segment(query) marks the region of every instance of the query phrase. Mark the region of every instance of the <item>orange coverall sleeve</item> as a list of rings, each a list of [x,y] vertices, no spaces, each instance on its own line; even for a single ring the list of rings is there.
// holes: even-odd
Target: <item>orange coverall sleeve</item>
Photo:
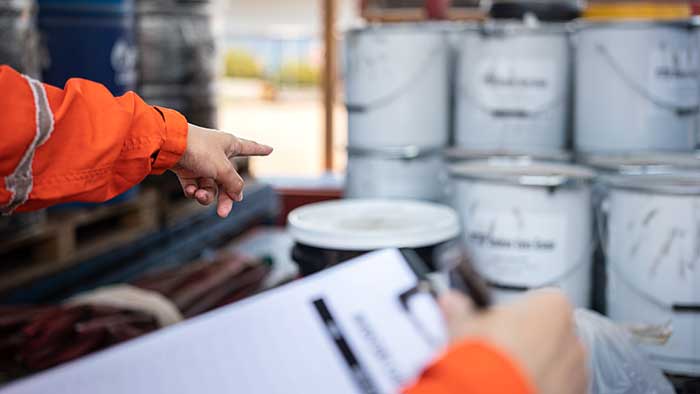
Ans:
[[[425,370],[416,382],[403,390],[404,394],[535,394],[534,388],[529,380],[519,367],[505,353],[484,341],[468,340],[450,347],[445,354]]]
[[[73,201],[98,202],[107,200],[127,190],[142,181],[147,175],[161,173],[176,164],[186,147],[187,123],[184,117],[175,111],[148,105],[132,92],[115,99],[103,85],[80,79],[70,79],[62,89],[46,85],[20,74],[7,66],[0,66],[0,213],[35,210],[59,203]]]

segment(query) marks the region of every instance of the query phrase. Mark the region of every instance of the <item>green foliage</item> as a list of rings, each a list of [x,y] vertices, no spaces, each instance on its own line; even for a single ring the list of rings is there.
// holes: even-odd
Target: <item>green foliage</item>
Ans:
[[[251,54],[244,50],[234,49],[228,51],[225,56],[225,76],[237,78],[263,78],[263,68]]]
[[[299,62],[290,62],[285,64],[281,67],[276,80],[281,84],[293,84],[307,86],[317,85],[320,80],[320,70],[307,63]]]

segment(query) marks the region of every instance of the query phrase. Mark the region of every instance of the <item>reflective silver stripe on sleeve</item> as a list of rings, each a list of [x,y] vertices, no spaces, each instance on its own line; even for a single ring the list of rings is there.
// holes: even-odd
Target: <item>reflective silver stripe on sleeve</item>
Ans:
[[[22,157],[14,172],[5,178],[5,186],[12,196],[7,204],[0,206],[0,213],[6,214],[10,214],[19,206],[26,202],[33,187],[33,183],[32,164],[36,149],[47,141],[53,131],[54,125],[54,119],[48,101],[44,86],[38,81],[24,75],[32,91],[34,99],[36,112],[36,129],[34,138]]]

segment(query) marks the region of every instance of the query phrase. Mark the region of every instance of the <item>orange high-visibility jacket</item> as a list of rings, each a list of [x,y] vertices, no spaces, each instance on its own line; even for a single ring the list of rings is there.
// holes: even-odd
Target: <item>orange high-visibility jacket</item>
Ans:
[[[77,201],[105,201],[133,187],[150,174],[158,174],[175,165],[186,148],[187,122],[183,116],[173,110],[149,106],[133,93],[114,98],[103,85],[80,79],[69,80],[64,89],[46,85],[18,73],[9,67],[0,65],[0,212],[29,211],[64,202]],[[504,353],[484,341],[467,340],[450,348],[423,372],[420,378],[405,390],[405,394],[528,394],[534,392],[531,384],[520,368]]]

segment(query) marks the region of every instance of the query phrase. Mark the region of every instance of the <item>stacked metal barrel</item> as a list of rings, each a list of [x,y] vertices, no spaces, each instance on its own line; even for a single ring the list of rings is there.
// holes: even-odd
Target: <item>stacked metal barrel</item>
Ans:
[[[444,25],[412,25],[374,26],[349,32],[346,38],[346,55],[345,76],[349,125],[346,197],[367,197],[408,198],[438,201],[443,199],[447,179],[442,170],[441,151],[447,146],[449,137],[449,89],[450,49],[448,31]]]
[[[215,94],[213,85],[214,75],[214,38],[211,30],[209,4],[205,2],[166,0],[139,0],[137,7],[137,39],[139,55],[138,69],[139,75],[138,91],[146,102],[178,110],[192,123],[206,127],[216,127],[216,114]]]
[[[45,82],[62,88],[69,78],[83,78],[103,84],[115,95],[120,95],[134,89],[136,80],[135,68],[136,56],[134,49],[133,23],[134,9],[133,0],[39,0],[39,11],[38,20],[42,38],[42,77]]]

